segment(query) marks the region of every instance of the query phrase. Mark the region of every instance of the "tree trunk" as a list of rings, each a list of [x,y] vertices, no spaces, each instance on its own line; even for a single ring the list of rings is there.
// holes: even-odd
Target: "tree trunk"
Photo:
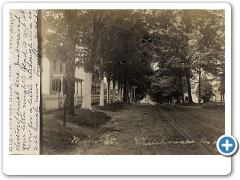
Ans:
[[[222,106],[223,95],[221,92],[221,104]]]
[[[67,109],[66,102],[64,102],[63,110],[64,112],[63,125],[64,129],[66,127],[67,115]]]
[[[118,101],[120,101],[120,81],[118,79]]]
[[[68,52],[66,55],[67,62],[66,65],[66,70],[67,74],[66,79],[67,83],[66,92],[66,97],[67,113],[70,115],[74,115],[74,100],[75,82],[75,45],[74,37],[75,27],[74,20],[76,17],[77,11],[65,11],[65,15],[67,19],[68,27],[68,35],[67,44],[66,48],[68,48]]]
[[[70,58],[72,58],[72,59],[68,61],[66,69],[67,73],[66,81],[67,81],[66,93],[66,97],[67,113],[70,115],[74,115],[74,99],[75,83],[75,62],[73,60],[74,56]]]
[[[101,28],[97,27],[96,26],[93,30],[91,45],[91,49],[89,57],[89,61],[85,64],[85,76],[83,84],[83,97],[82,108],[84,109],[88,109],[92,110],[91,104],[92,92],[91,94],[92,84],[92,73],[94,69],[95,60],[96,62],[98,59],[98,54],[101,44]],[[92,24],[96,25],[97,23],[95,22],[96,18],[93,18],[92,20]],[[104,96],[104,93],[103,94]],[[104,103],[103,104],[104,106]]]
[[[108,83],[107,81],[106,94],[107,92],[106,100],[106,104],[109,104],[109,96],[108,87]]]
[[[182,79],[181,72],[179,76],[180,84],[181,95],[182,99],[182,103],[184,103],[184,96],[183,92]]]
[[[118,83],[119,92],[118,90],[118,96],[119,102],[122,102],[122,82],[120,80]]]
[[[93,32],[92,40],[91,45],[91,49],[89,57],[89,61],[85,66],[85,71],[88,72],[93,72],[94,64],[96,63],[94,63],[97,59],[98,58],[98,54],[101,42],[101,35],[100,30]]]
[[[130,103],[129,92],[129,88],[127,88],[127,103]]]
[[[201,70],[199,68],[199,90],[198,95],[199,93],[198,98],[198,102],[200,105],[201,99]]]
[[[118,101],[121,102],[121,83],[122,82],[118,81]]]
[[[109,105],[111,101],[110,98],[110,82],[111,82],[110,78],[108,78],[107,83],[107,102]]]
[[[40,55],[38,58],[38,64],[40,68],[40,100],[39,107],[40,115],[42,112],[43,99],[42,94],[42,83],[43,79],[42,75],[43,69],[42,64],[43,59],[41,57],[43,56],[42,51],[42,43],[41,39],[43,38],[37,38],[38,42],[38,51]],[[43,144],[42,146],[43,142],[43,119],[41,114],[39,118],[40,122],[40,152],[38,153],[43,154]],[[42,18],[42,12],[43,11],[39,10],[38,17],[38,26],[37,33],[38,37],[41,37],[41,30],[42,24],[41,26]]]
[[[116,95],[115,88],[116,84],[115,83],[115,78],[113,78],[113,95],[112,100],[113,104],[115,101],[115,93]]]
[[[126,76],[124,79],[124,83],[123,96],[123,102],[127,102],[127,87]]]
[[[131,85],[130,88],[130,102],[133,103],[135,102],[133,94],[133,89]]]
[[[85,75],[83,83],[83,97],[82,108],[85,109],[91,109],[89,110],[93,109],[91,107],[91,98],[92,82],[92,73],[85,73]]]
[[[191,91],[190,76],[190,68],[185,68],[186,79],[187,83],[188,93],[188,103],[193,103]]]
[[[133,102],[136,103],[138,99],[139,100],[141,100],[137,98],[136,93],[136,88],[134,88],[132,89],[133,93]]]
[[[99,106],[104,106],[104,79],[103,75],[101,75],[101,79],[100,90],[100,99]]]

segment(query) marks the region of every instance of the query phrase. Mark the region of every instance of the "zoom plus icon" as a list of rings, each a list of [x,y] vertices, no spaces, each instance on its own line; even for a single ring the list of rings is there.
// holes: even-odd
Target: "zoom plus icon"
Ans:
[[[218,140],[216,144],[218,150],[221,154],[225,156],[229,156],[233,155],[236,151],[238,147],[238,143],[236,139],[232,136],[222,135],[224,136],[221,136]]]

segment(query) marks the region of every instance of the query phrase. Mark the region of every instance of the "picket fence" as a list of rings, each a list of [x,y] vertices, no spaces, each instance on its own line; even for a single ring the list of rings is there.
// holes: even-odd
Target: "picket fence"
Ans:
[[[43,110],[52,110],[56,109],[63,108],[65,97],[66,96],[56,95],[49,95],[43,94],[42,96],[43,106]],[[80,106],[82,103],[83,96],[81,95],[75,95],[74,98],[74,106]],[[96,103],[99,102],[100,96],[101,95],[92,95],[92,103]],[[106,96],[104,98],[106,101]]]

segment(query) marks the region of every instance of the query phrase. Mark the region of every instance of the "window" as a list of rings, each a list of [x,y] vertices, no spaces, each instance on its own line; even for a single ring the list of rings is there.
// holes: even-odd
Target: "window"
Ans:
[[[52,91],[56,91],[60,93],[61,91],[61,79],[60,78],[56,78],[52,80]]]
[[[57,65],[56,59],[54,59],[53,64],[53,70],[56,71],[56,63]]]
[[[52,82],[52,91],[55,91],[56,89],[56,79],[53,79]]]
[[[64,64],[60,63],[60,72],[63,72],[63,65]]]

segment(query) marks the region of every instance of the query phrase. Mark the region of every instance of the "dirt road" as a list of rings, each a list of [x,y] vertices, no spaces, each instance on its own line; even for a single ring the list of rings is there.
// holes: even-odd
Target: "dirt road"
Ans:
[[[207,109],[197,106],[193,106],[163,105],[159,106],[143,105],[125,105],[123,110],[115,112],[103,112],[112,118],[111,120],[101,127],[101,131],[97,130],[93,140],[92,135],[84,139],[74,137],[71,143],[76,146],[71,154],[115,154],[120,155],[124,154],[137,155],[143,154],[148,155],[167,155],[181,155],[200,154],[204,155],[219,154],[216,149],[216,141],[220,136],[224,134],[224,110]]]

